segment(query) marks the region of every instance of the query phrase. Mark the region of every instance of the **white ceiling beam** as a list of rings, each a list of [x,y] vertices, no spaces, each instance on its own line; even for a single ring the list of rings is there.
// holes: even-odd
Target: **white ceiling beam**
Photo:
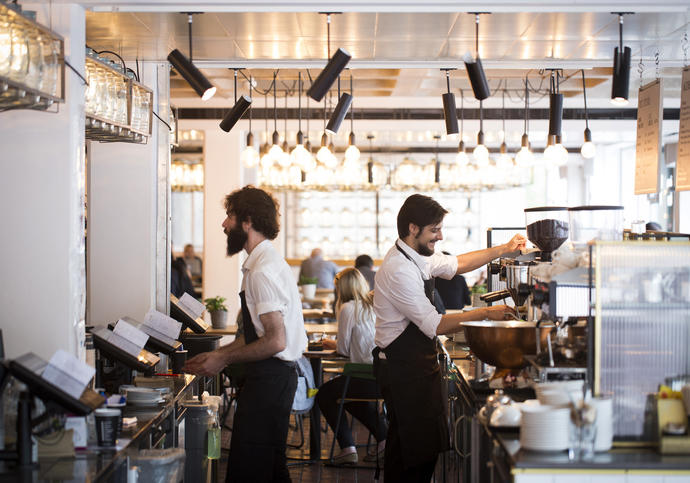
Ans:
[[[686,12],[690,10],[687,0],[667,0],[663,2],[650,2],[646,0],[609,0],[603,3],[595,0],[577,0],[569,2],[508,0],[487,2],[468,2],[449,0],[437,0],[427,3],[416,0],[371,2],[366,0],[349,0],[340,4],[332,2],[327,5],[321,0],[284,0],[265,0],[228,2],[223,0],[206,0],[202,2],[194,2],[179,0],[122,0],[118,1],[98,0],[53,0],[53,3],[78,3],[91,10],[102,12],[172,12],[189,11],[212,12],[316,12],[325,10],[336,12],[468,12],[476,11],[489,12],[609,12],[614,11],[637,12]]]

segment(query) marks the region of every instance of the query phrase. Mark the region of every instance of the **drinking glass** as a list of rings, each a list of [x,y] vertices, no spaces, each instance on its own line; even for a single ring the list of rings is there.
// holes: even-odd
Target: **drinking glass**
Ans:
[[[594,449],[597,428],[596,423],[597,412],[595,407],[587,402],[582,401],[577,403],[571,403],[570,442],[570,447],[568,452],[569,460],[574,461],[591,460],[594,455]]]
[[[3,13],[4,14],[0,14],[0,76],[8,77],[10,70],[12,48],[11,36],[10,19],[8,15]]]

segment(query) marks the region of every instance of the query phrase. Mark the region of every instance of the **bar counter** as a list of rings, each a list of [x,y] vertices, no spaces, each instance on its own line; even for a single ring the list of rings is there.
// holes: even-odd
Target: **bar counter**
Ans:
[[[140,408],[129,406],[123,407],[123,417],[137,417],[137,422],[135,426],[123,429],[115,448],[105,448],[94,445],[76,451],[76,457],[40,458],[37,467],[21,470],[14,467],[0,471],[0,482],[31,482],[36,481],[69,482],[73,481],[86,482],[118,482],[127,481],[128,459],[142,449],[178,447],[178,424],[184,420],[186,410],[181,403],[192,398],[197,377],[192,375],[174,376],[175,383],[174,392],[165,398],[165,402],[154,408]]]
[[[451,374],[450,401],[455,413],[450,415],[455,424],[454,439],[455,452],[451,453],[462,470],[459,478],[464,482],[558,483],[565,481],[585,481],[589,483],[677,483],[690,481],[690,455],[662,455],[653,448],[644,447],[622,448],[615,447],[610,451],[596,453],[590,461],[569,461],[567,452],[539,452],[520,449],[519,431],[491,428],[476,417],[477,412],[484,404],[487,396],[493,392],[486,383],[474,382],[474,362],[462,356],[468,354],[457,344],[447,340],[445,346],[454,362],[454,368]],[[505,390],[516,401],[534,397],[531,389]]]

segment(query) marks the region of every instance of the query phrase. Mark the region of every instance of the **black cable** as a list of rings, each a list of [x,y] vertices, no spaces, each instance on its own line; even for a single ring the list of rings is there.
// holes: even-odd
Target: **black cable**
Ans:
[[[237,102],[237,69],[234,69],[234,99],[235,105]]]
[[[588,129],[588,110],[587,106],[586,93],[585,76],[584,69],[581,69],[582,81],[583,90],[584,106],[586,125],[586,129]]]
[[[355,131],[354,130],[354,108],[353,103],[352,101],[350,106],[351,118],[351,132]],[[350,94],[353,100],[354,100],[353,89],[353,77],[351,73],[350,80]]]
[[[126,69],[127,72],[131,72],[134,75],[137,82],[140,82],[138,74],[132,69],[128,67]]]
[[[252,127],[251,129],[252,119],[252,111],[251,104],[250,102],[249,109],[249,131],[251,134]],[[252,97],[252,82],[250,77],[249,82],[249,94],[250,100]],[[240,72],[242,72],[241,69]]]
[[[298,88],[299,92],[298,97],[298,132],[301,132],[301,119],[302,115],[301,110],[301,105],[302,85],[301,76],[301,72],[302,71],[298,72]]]
[[[113,51],[107,50],[102,50],[104,51],[99,51],[95,52],[99,55],[104,54],[111,54],[115,56],[119,59],[122,64],[123,72],[126,72],[127,69],[126,64],[122,57],[120,55]]]
[[[89,86],[89,84],[86,78],[79,72],[65,59],[64,62],[78,77],[80,77],[86,86]]]
[[[192,44],[192,25],[193,19],[192,14],[188,14],[188,26],[189,48],[189,57],[190,63],[193,63]]]
[[[138,82],[140,78],[139,67],[138,57],[135,58],[136,71],[136,75]]]
[[[152,111],[152,114],[157,118],[164,124],[165,124],[170,132],[174,132],[173,131],[170,125],[165,121],[154,111]]]
[[[277,116],[276,95],[276,80],[277,74],[278,73],[274,72],[273,83],[273,88],[274,108],[274,132],[277,132]]]

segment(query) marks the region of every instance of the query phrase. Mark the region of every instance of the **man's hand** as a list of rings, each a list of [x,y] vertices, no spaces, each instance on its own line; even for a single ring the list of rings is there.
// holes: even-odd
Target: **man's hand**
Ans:
[[[227,365],[224,354],[217,351],[210,352],[202,353],[188,360],[187,360],[183,368],[183,372],[204,376],[214,376],[224,369]]]
[[[321,342],[322,342],[323,348],[327,350],[335,350],[337,346],[337,344],[336,340],[324,338]]]
[[[511,240],[504,245],[504,253],[508,253],[513,252],[524,249],[526,244],[526,238],[521,234],[515,234],[511,239]]]
[[[485,317],[490,320],[496,321],[509,320],[517,320],[519,319],[514,308],[506,305],[496,305],[496,306],[485,307]]]

